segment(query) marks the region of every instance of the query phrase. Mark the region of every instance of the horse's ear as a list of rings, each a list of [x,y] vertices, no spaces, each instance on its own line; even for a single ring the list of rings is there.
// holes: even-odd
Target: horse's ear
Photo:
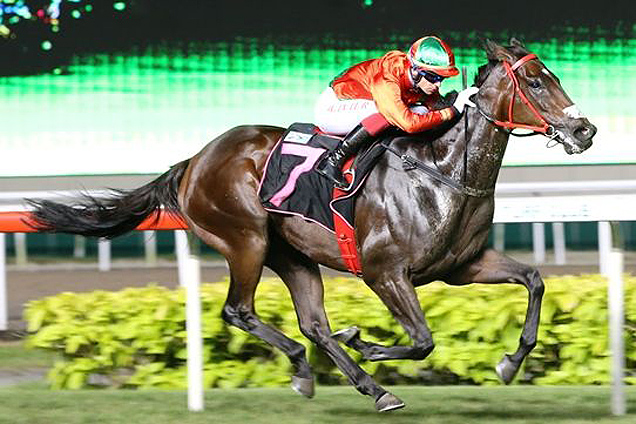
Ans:
[[[496,51],[499,46],[498,44],[490,40],[491,39],[486,39],[484,43],[484,47],[486,51],[488,59],[492,60],[496,60]]]
[[[486,38],[485,45],[485,49],[489,60],[506,61],[513,63],[515,60],[514,56],[504,47]]]
[[[512,37],[509,42],[511,46],[514,46],[519,47],[523,49],[526,49],[525,45],[515,37]]]

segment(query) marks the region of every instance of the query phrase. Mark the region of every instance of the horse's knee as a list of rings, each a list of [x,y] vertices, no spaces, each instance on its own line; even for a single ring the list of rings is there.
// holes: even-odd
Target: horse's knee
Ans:
[[[542,279],[538,270],[537,269],[533,269],[528,272],[526,276],[527,282],[527,286],[530,294],[536,297],[542,297],[544,293],[545,289],[544,283]]]
[[[414,356],[413,354],[413,359],[418,360],[422,360],[429,356],[433,350],[435,346],[434,341],[430,340],[422,343],[415,343],[413,350]]]
[[[332,339],[331,338],[328,329],[321,325],[319,321],[315,320],[303,321],[299,322],[300,326],[301,333],[310,340],[318,345],[323,345]]]
[[[254,317],[250,313],[235,306],[226,303],[223,308],[221,314],[222,319],[227,323],[242,329],[246,331],[249,331],[254,328],[257,324],[250,318]]]

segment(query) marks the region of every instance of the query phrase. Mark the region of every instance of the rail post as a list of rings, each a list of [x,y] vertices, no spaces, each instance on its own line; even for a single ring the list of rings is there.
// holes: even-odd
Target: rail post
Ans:
[[[98,267],[99,271],[105,272],[111,270],[111,240],[104,238],[100,238],[98,241]]]
[[[599,273],[605,276],[608,276],[608,266],[609,262],[608,258],[612,247],[612,241],[611,226],[610,222],[606,221],[598,221],[598,240],[599,262]]]
[[[541,264],[545,263],[546,256],[545,241],[545,228],[544,223],[538,222],[532,223],[533,252],[534,264]]]
[[[555,261],[556,265],[566,265],[566,255],[565,234],[564,223],[560,222],[556,222],[552,224],[553,237],[554,251]]]
[[[624,372],[625,364],[623,330],[624,326],[624,306],[623,269],[623,253],[618,222],[610,222],[611,230],[612,246],[606,257],[606,269],[608,280],[608,311],[609,319],[611,358],[612,393],[611,398],[611,411],[613,415],[621,416],[626,414],[626,405],[624,389]]]
[[[6,273],[6,238],[5,234],[0,232],[0,331],[4,331],[8,329],[8,312],[7,291],[6,286],[7,282]]]
[[[144,241],[145,264],[149,267],[157,265],[157,235],[155,231],[149,231],[151,230],[142,232]]]
[[[203,348],[201,326],[200,276],[199,246],[196,237],[190,232],[183,230],[175,230],[180,285],[186,289],[186,321],[187,343],[187,368],[188,390],[188,410],[193,411],[202,411],[204,407],[203,376]]]

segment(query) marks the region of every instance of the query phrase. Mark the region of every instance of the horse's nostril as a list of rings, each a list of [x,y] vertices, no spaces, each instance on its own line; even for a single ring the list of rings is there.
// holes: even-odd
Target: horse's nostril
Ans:
[[[590,124],[591,125],[584,125],[579,127],[575,130],[574,131],[574,136],[580,141],[587,141],[592,139],[596,133],[597,129],[594,125]]]
[[[597,127],[591,124],[590,123],[590,128],[592,133],[591,134],[590,138],[594,137],[594,136],[597,132]]]

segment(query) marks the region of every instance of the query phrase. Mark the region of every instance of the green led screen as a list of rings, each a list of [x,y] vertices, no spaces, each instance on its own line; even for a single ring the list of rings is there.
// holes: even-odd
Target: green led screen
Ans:
[[[67,67],[43,74],[0,77],[0,97],[2,101],[2,124],[0,176],[160,173],[175,163],[196,153],[211,139],[234,126],[242,124],[269,124],[286,126],[295,121],[311,122],[314,101],[333,76],[354,63],[381,55],[391,49],[406,50],[414,37],[402,35],[378,44],[376,48],[362,48],[332,40],[244,37],[235,37],[228,41],[163,42],[107,53],[86,53],[73,56]],[[636,163],[636,38],[631,27],[629,35],[565,37],[526,43],[561,80],[565,89],[579,107],[599,129],[594,146],[582,155],[568,156],[560,146],[548,150],[542,137],[511,139],[504,163],[508,166],[550,164]],[[471,81],[478,67],[487,61],[478,39],[467,39],[461,34],[450,34],[458,65],[467,67]],[[442,84],[442,92],[461,88],[461,78],[457,77]],[[505,44],[508,39],[494,39]]]

